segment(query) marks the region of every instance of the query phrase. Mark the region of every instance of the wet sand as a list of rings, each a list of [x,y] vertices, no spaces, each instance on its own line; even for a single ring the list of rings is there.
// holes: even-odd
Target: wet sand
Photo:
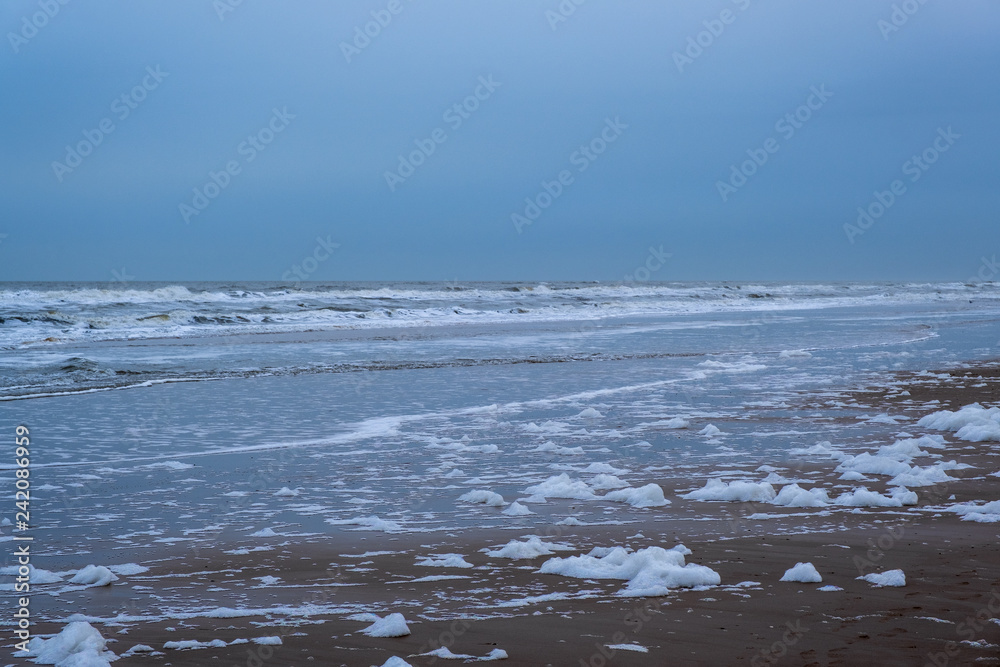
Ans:
[[[796,509],[763,504],[686,501],[676,494],[705,483],[702,475],[656,479],[673,505],[634,513],[628,525],[554,526],[539,534],[575,547],[561,556],[585,553],[593,546],[671,547],[681,542],[693,551],[686,561],[711,567],[721,575],[722,586],[698,590],[679,590],[658,598],[627,598],[616,595],[624,581],[575,579],[536,572],[548,557],[514,561],[488,557],[479,551],[525,535],[518,531],[467,531],[457,534],[396,535],[331,528],[330,547],[285,544],[278,538],[273,550],[239,555],[203,550],[193,557],[181,547],[168,547],[146,575],[129,577],[129,583],[151,586],[157,594],[201,599],[207,606],[273,608],[318,605],[313,615],[175,619],[155,622],[94,623],[119,655],[135,643],[149,644],[164,655],[123,657],[114,665],[380,665],[393,654],[415,665],[461,663],[417,654],[446,645],[452,652],[483,656],[498,647],[510,655],[503,664],[534,665],[979,665],[1000,664],[1000,624],[987,619],[1000,617],[1000,525],[963,521],[956,514],[927,508],[956,502],[1000,499],[1000,450],[999,443],[964,443],[946,432],[950,444],[945,456],[974,467],[949,473],[962,481],[915,489],[921,501],[912,508]],[[936,409],[953,409],[975,401],[994,404],[1000,394],[1000,367],[948,370],[946,378],[899,372],[895,386],[848,387],[837,393],[848,406],[844,419],[861,411],[901,414],[916,419]],[[348,613],[404,613],[412,634],[401,638],[370,638],[358,632],[369,623],[346,620]],[[129,588],[117,585],[95,592],[86,614],[106,618],[120,612],[142,614],[129,604]],[[246,644],[191,650],[163,650],[168,641],[252,638],[281,635],[281,646]],[[760,462],[811,475],[820,486],[836,481],[835,462],[802,461]],[[458,552],[476,567],[465,569],[415,566],[415,555]],[[824,578],[822,584],[779,582],[784,571],[799,561],[811,561]],[[900,568],[907,574],[905,588],[875,588],[858,575]],[[804,394],[792,417],[800,419],[816,400]],[[646,646],[648,653],[608,648],[609,643]],[[554,593],[570,598],[530,602],[523,598]],[[415,583],[410,579],[437,575],[468,577]],[[252,579],[269,575],[282,578],[272,587]],[[41,624],[35,632],[55,632],[60,626]],[[820,585],[838,585],[843,591],[818,592]],[[251,584],[234,596],[232,582]],[[372,550],[396,553],[351,558]],[[550,505],[570,506],[575,501],[549,500]],[[498,607],[496,599],[523,605]],[[884,493],[883,481],[867,486]]]

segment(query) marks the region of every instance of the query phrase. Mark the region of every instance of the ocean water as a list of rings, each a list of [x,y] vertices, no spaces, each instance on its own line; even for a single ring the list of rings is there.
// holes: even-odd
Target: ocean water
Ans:
[[[997,284],[814,284],[646,283],[620,284],[582,283],[308,283],[298,289],[275,283],[109,283],[4,283],[0,288],[0,399],[178,381],[484,365],[612,360],[739,352],[762,353],[789,346],[829,348],[890,344],[920,336],[907,327],[934,327],[962,313],[990,313],[1000,297]]]
[[[476,284],[309,284],[298,290],[274,284],[7,284],[0,287],[0,426],[12,434],[17,423],[32,429],[32,521],[47,569],[69,569],[105,559],[145,563],[165,549],[228,552],[302,543],[333,545],[355,531],[376,535],[439,534],[474,527],[527,532],[571,517],[586,524],[641,521],[643,511],[620,502],[524,502],[535,514],[519,518],[459,498],[470,490],[491,490],[508,502],[531,495],[525,489],[560,473],[588,481],[603,471],[634,487],[690,473],[692,489],[703,485],[709,471],[754,471],[761,462],[782,460],[788,449],[827,440],[848,445],[899,432],[904,426],[868,422],[860,409],[844,424],[845,401],[835,392],[860,384],[890,383],[893,371],[936,369],[996,357],[1000,326],[1000,287],[992,284]],[[12,462],[0,461],[5,483],[12,482]]]

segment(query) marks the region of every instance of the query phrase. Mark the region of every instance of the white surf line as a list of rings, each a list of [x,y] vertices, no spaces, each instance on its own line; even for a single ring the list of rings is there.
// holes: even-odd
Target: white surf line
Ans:
[[[24,400],[38,398],[78,395],[148,387],[163,384],[187,382],[216,381],[232,378],[166,378],[149,380],[138,383],[111,387],[104,387],[65,391],[32,394],[0,396],[0,401],[7,401]]]
[[[6,396],[0,395],[0,402],[143,388],[167,383],[235,380],[241,377],[201,377],[197,378],[165,378],[149,380],[138,383],[118,386],[68,391]],[[192,340],[255,335],[256,334],[268,335],[286,333],[309,333],[320,331],[355,330],[355,327],[333,326],[290,331],[269,331],[237,332],[214,335],[203,335],[188,337],[162,337],[134,339],[97,339],[96,342],[129,342],[133,340]],[[563,319],[540,320],[544,323],[588,322],[597,319],[623,319],[637,315],[661,315],[676,317],[716,312],[717,311],[694,311],[674,312],[646,311],[621,315],[609,315],[586,318],[578,317]],[[937,332],[929,331],[924,335],[898,341],[864,343],[842,346],[807,348],[802,349],[816,351],[847,350],[868,347],[882,347],[920,342],[940,336]],[[919,319],[934,319],[945,320],[954,316],[949,313],[931,313],[927,314],[907,314],[869,318],[841,318],[832,321],[854,322],[862,319],[884,321]],[[717,312],[781,312],[833,308],[837,305],[808,307],[802,304],[782,306],[771,304],[769,308],[721,309]],[[744,327],[747,323],[735,322],[716,323],[693,323],[689,326],[678,326],[666,325],[649,327],[648,330],[726,327]],[[782,317],[782,324],[805,319],[801,317]],[[754,354],[779,354],[781,350],[761,350]],[[422,323],[426,326],[448,326],[456,323]],[[624,334],[640,332],[647,328],[640,327],[636,330],[626,330],[617,333]],[[273,377],[275,373],[262,373],[257,377]],[[481,324],[490,322],[462,322],[459,324]],[[377,328],[360,327],[360,330],[371,331]],[[714,353],[706,352],[697,356],[710,356]],[[745,351],[720,354],[745,354]],[[408,325],[391,328],[412,328]],[[993,311],[981,311],[988,315]],[[596,332],[583,332],[588,335]],[[905,305],[893,303],[889,305]]]

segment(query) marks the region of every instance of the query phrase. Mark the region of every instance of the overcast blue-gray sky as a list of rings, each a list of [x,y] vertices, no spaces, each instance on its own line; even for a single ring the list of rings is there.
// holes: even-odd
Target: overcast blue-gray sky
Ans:
[[[136,280],[274,280],[318,251],[317,236],[340,247],[307,276],[319,280],[621,279],[646,261],[651,247],[672,255],[653,280],[965,280],[1000,249],[997,149],[1000,145],[1000,3],[990,0],[682,1],[678,2],[401,0],[328,1],[144,0],[7,0],[0,7],[3,147],[0,174],[0,280],[111,280],[114,270]],[[411,173],[399,163],[419,147],[435,147]],[[542,181],[558,196],[536,213],[524,199],[548,203]],[[881,215],[857,226],[859,206]],[[926,151],[933,164],[906,164]],[[775,125],[797,111],[804,120]],[[743,183],[732,167],[753,173]],[[464,118],[447,109],[465,103]],[[239,173],[220,177],[231,161]],[[212,188],[211,171],[226,188]]]

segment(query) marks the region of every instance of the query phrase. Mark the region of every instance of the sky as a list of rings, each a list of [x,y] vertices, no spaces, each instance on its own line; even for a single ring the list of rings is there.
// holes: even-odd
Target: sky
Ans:
[[[242,0],[6,0],[0,7],[0,127],[0,280],[281,280],[293,275],[312,280],[958,280],[1000,277],[1000,186],[1000,4],[994,0],[645,1],[555,0]]]

